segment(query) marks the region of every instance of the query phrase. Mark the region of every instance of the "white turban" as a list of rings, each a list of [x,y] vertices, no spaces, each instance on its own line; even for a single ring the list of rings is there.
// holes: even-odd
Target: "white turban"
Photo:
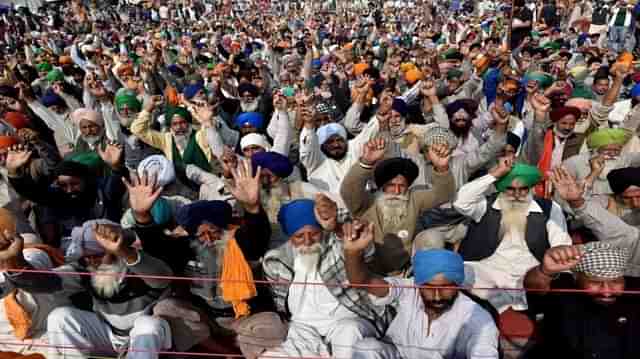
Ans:
[[[151,155],[140,162],[137,171],[140,177],[145,171],[148,176],[155,177],[159,186],[165,186],[171,183],[175,180],[175,172],[173,163],[162,155]]]
[[[271,147],[264,135],[259,134],[255,133],[250,133],[241,138],[240,145],[241,150],[243,150],[247,147],[252,145],[259,146],[265,149],[267,152]]]
[[[347,133],[344,127],[337,123],[330,123],[325,125],[318,128],[317,132],[318,140],[320,145],[324,144],[330,137],[334,135],[338,135],[346,140],[347,138]]]
[[[80,123],[83,119],[94,123],[98,125],[102,128],[104,124],[102,117],[97,111],[87,108],[81,108],[74,111],[73,112],[70,117],[73,123],[78,127],[80,127]]]

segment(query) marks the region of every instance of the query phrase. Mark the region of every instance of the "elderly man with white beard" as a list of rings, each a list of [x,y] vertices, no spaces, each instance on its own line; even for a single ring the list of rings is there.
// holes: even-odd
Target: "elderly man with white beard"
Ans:
[[[167,276],[172,274],[170,268],[163,262],[130,246],[136,238],[133,232],[122,230],[118,224],[104,220],[89,221],[76,230],[66,254],[68,264],[55,268],[53,273],[15,272],[15,270],[32,268],[22,256],[23,241],[21,237],[7,232],[0,239],[1,248],[0,257],[4,270],[4,280],[15,288],[34,293],[56,293],[67,295],[83,292],[90,294],[93,301],[93,311],[85,311],[69,306],[57,308],[50,313],[47,319],[48,340],[52,348],[50,357],[88,356],[98,354],[125,352],[128,347],[127,359],[158,358],[157,352],[171,348],[171,329],[164,319],[148,316],[154,303],[164,294],[171,282],[165,279],[132,277],[124,275],[149,276]],[[90,275],[70,274],[56,274],[55,272],[86,273]]]
[[[346,206],[354,216],[362,218],[375,224],[375,241],[376,255],[372,264],[372,271],[378,274],[389,275],[396,275],[409,268],[417,219],[423,211],[436,207],[452,199],[455,193],[455,180],[449,169],[450,152],[447,145],[437,144],[429,147],[427,156],[433,166],[432,179],[432,188],[428,190],[409,189],[419,173],[418,167],[411,159],[393,158],[381,161],[386,152],[385,139],[374,139],[365,146],[360,161],[352,166],[342,184],[340,192]],[[373,179],[379,191],[371,194],[366,188],[368,182]]]
[[[105,143],[105,135],[104,122],[101,114],[89,108],[81,108],[74,111],[71,115],[71,121],[79,130],[79,136],[73,149],[74,153],[78,153],[96,151],[95,149],[104,147]]]
[[[344,224],[341,232],[323,233],[322,229],[329,222],[336,222],[337,214],[335,205],[300,198],[280,208],[279,217],[280,225],[289,237],[289,241],[278,248],[267,253],[262,264],[266,279],[273,283],[271,287],[277,310],[290,320],[288,333],[285,341],[277,347],[269,349],[262,356],[266,358],[281,357],[317,357],[350,358],[354,344],[363,338],[380,335],[389,321],[389,312],[383,307],[373,306],[365,290],[342,287],[348,281],[343,254],[343,233],[350,232],[344,229],[352,224]],[[371,247],[366,250],[365,260],[370,260],[373,251]],[[364,225],[355,222],[354,226]]]
[[[615,129],[608,128],[604,129],[600,129],[590,135],[587,139],[587,145],[591,152],[582,153],[568,159],[563,162],[562,167],[567,170],[569,174],[579,182],[585,183],[587,195],[606,209],[609,205],[609,198],[613,193],[607,179],[608,174],[613,170],[621,168],[640,166],[640,154],[636,153],[622,153],[622,150],[625,145],[632,137],[633,133],[626,129],[619,128]],[[564,210],[570,212],[570,206],[563,206]]]
[[[571,245],[571,239],[566,231],[566,221],[559,205],[551,201],[533,196],[530,189],[541,180],[542,176],[536,167],[514,162],[509,158],[501,158],[498,165],[490,170],[488,174],[465,185],[459,190],[457,199],[453,203],[454,208],[471,219],[466,237],[461,242],[459,252],[465,260],[466,274],[465,285],[481,288],[522,288],[524,277],[528,270],[540,264],[547,249],[560,245]],[[477,290],[475,294],[486,299],[501,313],[511,308],[518,311],[527,310],[526,294],[520,291]],[[494,184],[498,193],[485,197]]]

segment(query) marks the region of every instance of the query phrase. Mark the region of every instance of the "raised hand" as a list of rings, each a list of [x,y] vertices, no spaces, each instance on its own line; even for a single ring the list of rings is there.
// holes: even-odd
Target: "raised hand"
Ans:
[[[187,103],[187,107],[192,115],[203,127],[211,127],[213,123],[214,107],[205,102],[198,103],[194,103],[183,101]]]
[[[489,171],[489,175],[490,174],[496,178],[500,178],[506,175],[510,172],[512,168],[514,163],[512,159],[508,158],[501,158],[498,162],[497,166],[493,168]]]
[[[124,240],[123,230],[119,225],[107,224],[99,224],[95,223],[92,228],[97,242],[102,246],[107,253],[120,257],[124,254],[124,250],[127,246]]]
[[[154,203],[161,193],[163,188],[157,186],[157,182],[155,177],[151,178],[144,171],[141,176],[133,175],[132,182],[130,182],[123,177],[123,181],[129,193],[129,198],[130,206],[137,220],[142,217],[147,220],[150,218],[150,211]]]
[[[375,138],[366,143],[363,148],[363,152],[362,156],[360,160],[364,165],[372,166],[376,164],[380,160],[384,157],[386,148],[386,141],[381,138]]]
[[[590,159],[589,164],[590,162],[590,170],[591,168],[590,176],[595,177],[599,176],[602,172],[605,166],[605,161],[604,156],[600,155],[598,155]]]
[[[223,170],[223,176],[226,178],[232,178],[232,170],[236,168],[238,164],[238,159],[235,153],[232,149],[227,146],[225,146],[223,150],[223,154],[221,158],[221,162]]]
[[[562,199],[568,202],[574,202],[583,200],[584,188],[584,184],[577,184],[575,179],[566,169],[561,166],[555,167],[552,172],[551,179],[555,190]]]
[[[550,109],[551,105],[551,100],[542,94],[538,93],[531,98],[531,104],[534,110],[539,113],[548,113]]]
[[[344,252],[361,254],[374,240],[374,224],[363,222],[357,220],[351,223],[345,223],[342,227],[343,248]]]
[[[427,155],[428,158],[431,162],[434,168],[438,172],[447,172],[449,168],[449,164],[450,154],[449,146],[445,144],[434,144],[429,147]]]
[[[20,145],[15,145],[10,148],[7,154],[7,157],[5,162],[5,166],[10,174],[14,174],[20,169],[26,165],[30,160],[32,153],[25,145],[19,144]]]
[[[252,175],[252,166],[250,160],[245,159],[236,168],[231,170],[234,181],[234,183],[230,191],[235,198],[239,201],[248,212],[254,213],[258,213],[260,206],[260,180],[261,168],[258,167],[255,175]]]
[[[321,193],[317,193],[315,197],[315,203],[314,210],[315,216],[318,221],[323,229],[330,231],[336,230],[338,211],[337,204],[327,196]]]
[[[560,245],[560,246],[553,247],[547,250],[543,258],[543,262],[541,266],[541,269],[545,275],[550,276],[561,272],[570,270],[577,265],[580,260],[581,254],[581,247],[579,246]]]
[[[436,96],[436,87],[434,82],[430,80],[429,81],[425,81],[422,85],[421,90],[421,94],[425,97],[432,97]]]
[[[122,160],[124,149],[122,145],[114,141],[110,141],[106,147],[104,151],[98,145],[97,151],[99,155],[105,163],[109,165],[112,169],[116,169],[122,164]]]

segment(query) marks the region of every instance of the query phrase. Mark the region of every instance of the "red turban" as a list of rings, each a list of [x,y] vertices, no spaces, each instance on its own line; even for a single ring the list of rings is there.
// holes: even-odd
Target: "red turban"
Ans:
[[[20,112],[16,112],[12,111],[13,112],[9,112],[5,113],[4,118],[5,121],[16,129],[16,130],[28,127],[29,123],[29,120],[26,115]]]
[[[576,121],[580,119],[581,117],[581,110],[576,107],[565,106],[552,110],[550,114],[550,117],[553,122],[556,122],[568,115],[571,115],[575,117]]]

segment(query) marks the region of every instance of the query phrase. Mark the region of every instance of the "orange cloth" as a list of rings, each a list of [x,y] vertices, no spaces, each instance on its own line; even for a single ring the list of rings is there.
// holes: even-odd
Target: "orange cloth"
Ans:
[[[165,97],[167,100],[167,104],[168,104],[172,106],[179,106],[180,103],[178,93],[175,87],[168,85],[165,89]]]
[[[546,133],[544,139],[543,148],[543,152],[537,166],[543,176],[543,180],[538,183],[534,188],[535,194],[539,197],[549,199],[551,195],[550,191],[547,191],[549,178],[548,173],[551,169],[551,165],[552,155],[554,144],[554,137],[553,132],[550,128]]]
[[[1,352],[0,350],[0,359],[47,359],[41,354],[28,354],[28,355],[12,352]]]
[[[223,300],[232,303],[236,319],[250,314],[250,308],[246,301],[251,298],[255,297],[257,294],[252,271],[234,237],[232,237],[227,243],[223,257],[222,273],[221,278],[221,285]],[[235,230],[231,234],[235,236]]]
[[[358,76],[363,74],[368,68],[369,70],[369,65],[365,63],[358,63],[353,66],[353,69],[354,75]]]
[[[28,127],[29,121],[29,120],[26,115],[20,112],[12,111],[5,113],[4,118],[4,120],[16,129],[21,129],[23,128]]]
[[[64,55],[59,57],[58,61],[60,65],[72,65],[73,63],[72,57]]]
[[[26,339],[30,337],[30,330],[33,324],[31,316],[17,300],[17,290],[13,290],[4,300],[4,307],[6,316],[9,323],[13,329],[16,337],[21,340]],[[60,251],[52,247],[42,244],[33,244],[31,245],[25,245],[25,248],[34,248],[44,251],[49,257],[55,268],[56,267],[64,264],[64,256]],[[5,227],[0,223],[0,229]],[[1,218],[5,216],[0,216]]]
[[[18,144],[18,140],[16,138],[12,136],[0,135],[0,149],[6,149],[16,144]]]
[[[423,75],[421,71],[415,68],[410,70],[405,73],[405,79],[408,83],[412,85],[419,81],[423,79]]]

